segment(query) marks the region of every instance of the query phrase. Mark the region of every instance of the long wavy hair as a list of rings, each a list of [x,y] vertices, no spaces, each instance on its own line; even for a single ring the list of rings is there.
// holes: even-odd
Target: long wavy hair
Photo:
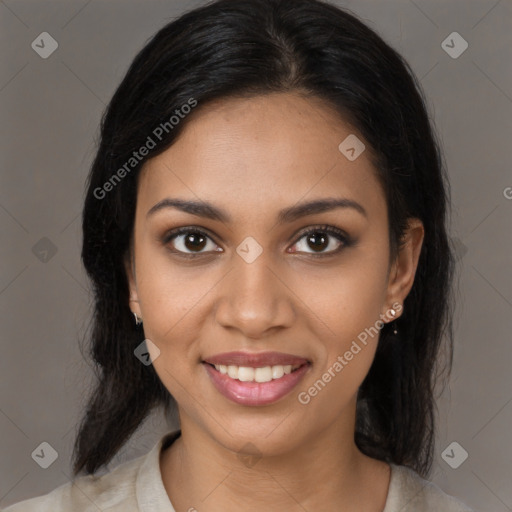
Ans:
[[[218,0],[187,12],[158,31],[137,54],[103,114],[98,147],[88,178],[82,221],[83,237],[82,260],[93,286],[94,304],[87,356],[92,359],[96,382],[77,432],[73,455],[73,475],[93,473],[111,460],[154,408],[162,407],[171,414],[176,403],[151,366],[144,366],[134,355],[134,350],[144,339],[143,329],[135,324],[129,305],[129,289],[124,263],[132,241],[138,175],[143,163],[171,146],[193,115],[180,116],[180,122],[152,139],[158,143],[135,166],[132,157],[154,131],[194,98],[200,110],[216,99],[295,91],[324,100],[342,120],[350,123],[363,136],[385,194],[388,211],[391,258],[397,256],[409,217],[417,217],[424,223],[425,235],[413,286],[404,303],[404,314],[395,322],[399,335],[392,334],[390,323],[382,328],[374,361],[358,393],[355,441],[360,450],[373,458],[410,467],[426,477],[431,469],[434,440],[436,385],[442,375],[448,376],[452,362],[453,340],[451,287],[455,261],[445,226],[450,200],[444,160],[421,86],[406,61],[353,13],[319,0]]]

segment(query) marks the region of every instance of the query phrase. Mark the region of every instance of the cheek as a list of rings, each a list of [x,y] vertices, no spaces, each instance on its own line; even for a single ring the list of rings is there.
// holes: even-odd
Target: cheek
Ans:
[[[312,293],[305,299],[315,312],[317,331],[316,336],[321,342],[316,351],[317,360],[312,373],[302,386],[297,397],[301,404],[311,404],[311,410],[316,409],[317,413],[311,416],[318,417],[322,416],[327,421],[334,420],[356,395],[359,387],[368,373],[374,359],[381,329],[383,324],[380,318],[383,292],[381,282],[377,274],[352,272],[340,277],[326,280],[323,293],[323,300],[315,299],[316,295]]]
[[[374,325],[380,318],[387,289],[386,266],[383,262],[357,255],[347,258],[340,263],[323,269],[308,269],[304,267],[300,272],[295,269],[292,282],[294,291],[310,312],[319,329],[318,334],[322,334],[322,338],[331,340],[328,345],[329,351],[342,351],[348,343],[366,329]]]
[[[180,331],[185,325],[194,324],[191,319],[195,314],[194,310],[211,286],[208,282],[208,273],[183,265],[177,264],[164,249],[145,246],[139,252],[137,262],[137,273],[138,293],[145,329],[145,335],[150,335],[161,344],[166,345],[181,335]]]
[[[354,395],[367,374],[374,358],[382,323],[380,317],[386,292],[387,262],[383,259],[368,257],[361,251],[356,257],[348,258],[328,271],[297,272],[294,289],[312,313],[310,325],[315,325],[315,338],[321,340],[316,349],[316,363],[314,371],[301,388],[307,395],[304,400],[322,395],[324,398],[318,398],[316,407],[331,407],[335,403],[335,409],[342,408]]]
[[[197,265],[180,262],[175,259],[163,249],[140,244],[140,250],[137,261],[137,273],[138,293],[143,320],[144,335],[156,345],[160,352],[153,364],[158,375],[169,391],[178,399],[183,392],[182,386],[187,389],[194,387],[195,379],[204,378],[204,371],[200,362],[204,350],[198,340],[207,338],[212,320],[212,314],[216,300],[217,286],[227,270],[212,264]],[[182,398],[187,402],[188,398],[186,391]]]

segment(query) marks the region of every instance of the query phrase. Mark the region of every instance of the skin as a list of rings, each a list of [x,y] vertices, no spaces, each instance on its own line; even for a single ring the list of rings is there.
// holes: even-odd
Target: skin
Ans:
[[[288,92],[247,98],[229,98],[197,108],[189,117],[185,129],[171,148],[145,163],[139,179],[133,248],[126,265],[131,295],[130,308],[143,319],[144,334],[161,350],[153,362],[156,373],[178,403],[182,436],[161,455],[160,466],[164,485],[177,512],[192,510],[225,511],[383,511],[390,480],[390,465],[361,454],[354,442],[356,394],[374,359],[377,335],[305,406],[298,401],[297,392],[307,390],[346,352],[359,333],[387,314],[393,303],[403,303],[412,286],[424,235],[422,222],[411,218],[405,245],[394,262],[389,260],[388,221],[385,197],[366,150],[352,162],[337,149],[341,141],[356,131],[319,99]],[[311,361],[311,367],[296,389],[278,401],[266,406],[243,406],[229,401],[215,389],[200,361],[213,354],[238,350],[254,352],[277,351],[302,356]],[[351,208],[340,208],[304,217],[282,225],[275,223],[278,210],[297,203],[327,197],[347,197],[363,205],[367,218]],[[315,247],[298,231],[323,224],[339,227],[357,241],[333,256],[314,258]],[[148,217],[149,208],[166,197],[208,201],[226,210],[233,218],[230,224],[200,217],[168,207]],[[161,240],[169,230],[182,226],[202,228],[211,237],[195,251],[208,253],[190,261],[171,252],[172,248],[194,254],[194,247],[181,236],[166,244]],[[264,251],[249,265],[235,250],[247,236],[253,237]],[[327,254],[341,244],[331,235],[320,251]],[[249,464],[244,456],[256,455]]]

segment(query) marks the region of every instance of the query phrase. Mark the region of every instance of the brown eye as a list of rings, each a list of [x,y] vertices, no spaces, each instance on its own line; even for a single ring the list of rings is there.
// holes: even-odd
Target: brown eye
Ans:
[[[179,228],[168,233],[163,241],[167,245],[171,245],[173,252],[182,253],[186,255],[201,254],[217,250],[216,245],[207,234],[200,230],[189,228]]]
[[[332,226],[314,227],[303,233],[297,243],[294,245],[300,247],[291,252],[303,252],[315,256],[326,256],[334,254],[338,252],[342,249],[351,245],[352,241],[344,232]],[[301,242],[304,238],[305,242]]]
[[[315,251],[320,252],[324,250],[329,244],[329,236],[324,233],[320,232],[315,232],[307,235],[307,242],[311,248]]]

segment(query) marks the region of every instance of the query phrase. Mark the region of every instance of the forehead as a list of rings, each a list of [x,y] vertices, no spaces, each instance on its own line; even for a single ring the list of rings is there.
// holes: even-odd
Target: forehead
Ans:
[[[384,207],[384,198],[373,167],[368,147],[352,162],[340,151],[339,146],[348,136],[355,136],[362,141],[362,137],[328,105],[318,98],[306,98],[296,93],[273,93],[249,98],[227,98],[199,107],[192,113],[178,139],[164,152],[145,163],[140,177],[138,202],[146,211],[155,203],[169,195],[205,200],[225,204],[232,203],[234,210],[257,208],[262,212],[276,203],[295,203],[302,198],[307,199],[330,196],[348,197],[378,209]]]

